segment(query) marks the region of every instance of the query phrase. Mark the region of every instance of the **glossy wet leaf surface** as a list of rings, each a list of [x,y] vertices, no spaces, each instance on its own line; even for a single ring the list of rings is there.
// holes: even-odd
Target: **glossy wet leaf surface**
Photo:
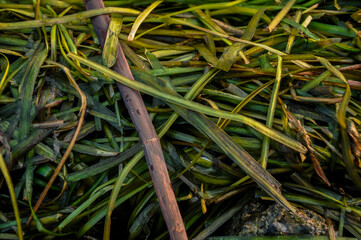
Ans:
[[[14,239],[21,230],[25,239],[50,238],[102,238],[104,229],[112,222],[110,233],[111,239],[168,239],[168,233],[160,209],[139,138],[116,85],[119,82],[140,92],[159,137],[173,187],[189,238],[202,239],[208,236],[223,236],[219,229],[253,198],[275,201],[294,213],[300,208],[310,209],[333,221],[337,239],[361,238],[361,146],[361,46],[360,3],[356,1],[295,1],[243,0],[224,2],[216,0],[151,1],[104,1],[105,8],[86,12],[83,1],[8,1],[0,4],[0,142],[2,174],[0,178],[0,239]],[[111,19],[104,50],[100,45],[89,18],[108,13]],[[114,64],[119,43],[122,47],[136,82],[109,70]],[[313,238],[302,236],[298,239],[327,239],[321,236]],[[242,239],[246,238],[214,237],[210,239]],[[277,236],[269,239],[289,239]],[[22,229],[15,227],[20,221]]]

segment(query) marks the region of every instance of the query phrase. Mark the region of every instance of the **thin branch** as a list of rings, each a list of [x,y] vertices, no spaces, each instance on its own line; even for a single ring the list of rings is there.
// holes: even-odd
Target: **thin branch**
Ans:
[[[144,152],[158,198],[159,202],[171,239],[187,239],[187,237],[184,225],[176,200],[169,177],[161,147],[160,142],[145,106],[143,101],[139,92],[117,83],[117,85],[127,108],[130,116],[139,135],[139,137],[143,145]],[[110,19],[108,15],[100,15],[92,18],[92,23],[95,31],[100,42],[103,47],[106,39],[107,30],[109,25]],[[128,64],[121,47],[118,43],[117,60],[112,69],[117,72],[130,79],[134,80]],[[104,4],[102,0],[84,0],[85,5],[87,10],[104,8]]]
[[[72,76],[69,69],[55,62],[52,62],[53,64],[58,66],[62,68],[65,72],[69,79],[70,83],[79,93],[81,97],[81,107],[79,112],[80,114],[80,118],[78,122],[78,125],[75,132],[73,137],[64,155],[63,156],[54,172],[40,196],[33,209],[34,213],[38,210],[47,193],[58,175],[60,171],[64,165],[67,159],[70,154],[75,143],[84,121],[84,118],[86,110],[86,97],[75,81],[75,80]],[[32,215],[30,215],[27,224],[29,224],[32,218]]]

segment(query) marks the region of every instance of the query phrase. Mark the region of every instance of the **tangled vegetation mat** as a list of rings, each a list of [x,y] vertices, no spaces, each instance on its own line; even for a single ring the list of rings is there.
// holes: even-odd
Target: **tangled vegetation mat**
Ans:
[[[343,236],[361,239],[361,90],[361,1],[277,0],[246,0],[226,1],[210,0],[106,1],[90,0],[33,0],[0,2],[0,186],[0,239],[186,239],[204,239],[215,232],[254,198],[276,202],[297,216],[298,209],[310,210],[325,218],[330,239]],[[311,239],[326,239],[322,236]]]

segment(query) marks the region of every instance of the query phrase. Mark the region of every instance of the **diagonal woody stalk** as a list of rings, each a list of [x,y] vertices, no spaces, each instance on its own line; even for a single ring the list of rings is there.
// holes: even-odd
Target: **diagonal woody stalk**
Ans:
[[[142,142],[145,155],[163,215],[169,231],[171,239],[187,239],[187,237],[182,218],[180,213],[178,207],[174,193],[172,189],[160,143],[157,135],[143,101],[139,92],[118,83],[116,83],[122,96],[131,118]],[[102,46],[104,46],[107,31],[110,20],[108,15],[101,15],[92,18],[92,23],[95,31]],[[134,80],[128,64],[121,47],[118,44],[117,58],[116,62],[112,69],[128,78]],[[104,8],[104,4],[102,0],[84,0],[85,5],[87,10]]]

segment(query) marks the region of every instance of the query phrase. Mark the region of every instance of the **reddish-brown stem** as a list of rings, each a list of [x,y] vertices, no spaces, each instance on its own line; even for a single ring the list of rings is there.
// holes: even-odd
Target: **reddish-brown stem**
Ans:
[[[80,117],[77,125],[78,125],[71,141],[70,142],[68,147],[57,167],[54,171],[51,177],[40,196],[35,205],[33,209],[34,213],[38,210],[44,199],[58,175],[65,163],[72,150],[73,147],[76,141],[84,121],[84,118],[86,110],[87,103],[86,102],[86,97],[75,81],[75,80],[72,76],[69,69],[59,64],[58,63],[59,67],[62,67],[69,79],[71,85],[77,90],[81,97]],[[30,215],[28,219],[27,224],[29,224],[32,219],[33,215]]]
[[[176,200],[168,174],[168,173],[161,147],[160,142],[140,94],[139,92],[129,88],[117,82],[118,87],[127,108],[130,116],[138,133],[143,146],[144,152],[159,201],[163,216],[167,225],[171,240],[172,239],[187,239],[187,237],[184,225]],[[107,31],[110,20],[109,15],[100,15],[92,18],[92,23],[95,31],[100,42],[103,47],[106,39]],[[118,45],[117,56],[116,62],[112,69],[122,75],[130,79],[134,80],[134,79],[122,49],[120,45]],[[87,10],[102,8],[104,7],[103,0],[84,0],[85,5]]]

